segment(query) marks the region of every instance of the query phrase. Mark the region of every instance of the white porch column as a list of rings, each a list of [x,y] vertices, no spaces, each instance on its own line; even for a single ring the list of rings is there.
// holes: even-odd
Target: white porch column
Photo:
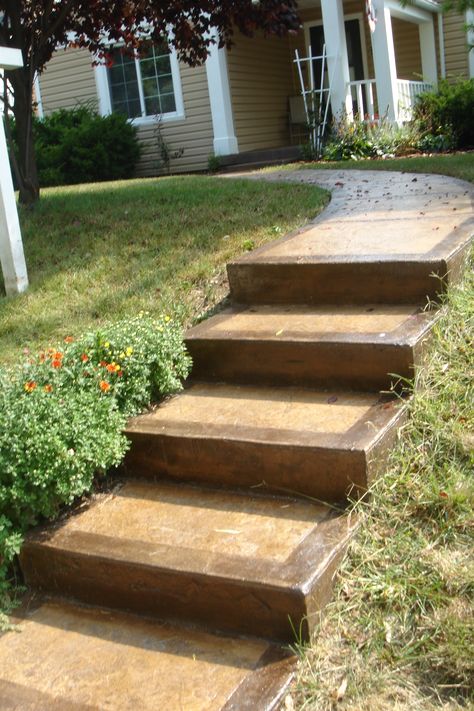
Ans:
[[[438,77],[436,52],[435,33],[433,18],[430,18],[430,20],[419,24],[419,32],[423,80],[436,86]]]
[[[206,63],[206,68],[214,137],[214,155],[227,155],[239,153],[238,142],[235,133],[226,52],[225,48],[219,49],[217,44],[212,46]],[[217,34],[213,34],[217,42]]]
[[[7,295],[14,295],[25,291],[28,286],[28,280],[18,215],[9,163],[8,153],[2,115],[0,113],[0,258],[6,291]],[[23,65],[21,50],[0,47],[0,68],[11,70]]]
[[[375,30],[371,35],[379,112],[381,116],[386,116],[389,121],[396,122],[398,117],[398,94],[397,73],[390,10],[387,6],[385,0],[374,0],[374,6],[376,10],[377,20]]]
[[[466,23],[468,27],[467,36],[468,47],[474,46],[474,9],[466,10]],[[469,74],[470,78],[474,78],[474,48],[468,50],[468,56]]]
[[[334,117],[339,117],[343,111],[351,120],[353,115],[352,98],[349,84],[350,78],[345,29],[343,4],[342,0],[321,0],[324,35],[326,45],[329,80],[331,84],[331,106]]]

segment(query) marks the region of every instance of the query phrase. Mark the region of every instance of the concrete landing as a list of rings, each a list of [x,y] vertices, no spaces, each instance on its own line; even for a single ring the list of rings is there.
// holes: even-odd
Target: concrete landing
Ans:
[[[104,605],[161,617],[199,622],[210,628],[250,634],[290,642],[294,640],[294,630],[304,618],[301,633],[304,639],[318,619],[317,614],[330,595],[335,567],[344,551],[354,526],[353,520],[321,505],[289,498],[272,498],[161,483],[128,482],[113,495],[99,497],[88,510],[70,518],[62,525],[29,537],[23,547],[21,561],[27,583],[36,589],[78,599],[89,604]]]
[[[421,364],[427,337],[438,316],[438,312],[421,311],[416,305],[366,304],[361,306],[343,305],[321,306],[234,306],[191,329],[186,335],[186,345],[193,360],[193,378],[237,382],[257,382],[275,385],[340,386],[358,389],[389,390],[394,373],[403,378],[413,378],[414,367]]]
[[[38,600],[16,615],[14,621],[20,625],[19,630],[4,633],[0,638],[0,708],[5,711],[149,711],[184,709],[188,711],[228,711],[240,709],[267,708],[277,700],[289,682],[294,668],[294,660],[283,651],[264,641],[213,635],[194,629],[175,626],[106,610],[82,607],[61,601]]]
[[[362,171],[303,170],[244,175],[248,178],[294,182],[316,183],[332,190],[332,200],[327,209],[310,224],[295,233],[246,255],[227,266],[233,300],[243,303],[362,303],[371,301],[390,303],[419,303],[436,297],[449,281],[457,278],[474,229],[473,206],[473,190],[469,184],[448,177]]]

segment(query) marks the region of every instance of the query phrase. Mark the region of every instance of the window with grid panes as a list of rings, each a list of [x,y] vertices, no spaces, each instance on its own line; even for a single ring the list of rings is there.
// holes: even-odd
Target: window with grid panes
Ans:
[[[160,114],[165,115],[176,111],[175,95],[169,50],[165,44],[148,48],[140,53],[140,58],[134,58],[122,53],[119,49],[115,49],[112,54],[112,64],[108,70],[108,77],[112,111],[124,113],[130,119]]]

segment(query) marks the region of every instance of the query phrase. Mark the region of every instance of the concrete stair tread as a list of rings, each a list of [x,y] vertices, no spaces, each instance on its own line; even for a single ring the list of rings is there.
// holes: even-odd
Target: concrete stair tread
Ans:
[[[26,548],[37,545],[77,551],[92,556],[109,557],[162,568],[166,567],[208,576],[223,576],[245,581],[251,580],[278,587],[304,584],[308,577],[313,577],[332,555],[334,546],[346,541],[351,529],[345,517],[334,516],[334,509],[309,501],[280,497],[251,496],[247,494],[171,483],[130,480],[112,494],[97,496],[89,508],[67,519],[64,524],[29,536]],[[314,549],[314,554],[307,557],[303,567],[294,564],[302,547]]]
[[[134,610],[160,617],[201,620],[215,629],[235,630],[288,640],[294,639],[288,616],[299,626],[303,617],[319,610],[331,587],[333,567],[342,555],[355,527],[355,518],[336,512],[334,508],[307,501],[185,486],[166,482],[128,481],[114,493],[96,497],[91,506],[57,525],[29,535],[22,549],[22,565],[28,584],[51,593],[74,597],[86,603]]]
[[[369,447],[386,427],[397,419],[403,406],[394,398],[384,398],[373,392],[354,392],[346,390],[321,390],[293,387],[268,387],[219,383],[195,383],[181,393],[165,401],[153,411],[129,420],[126,431],[130,435],[142,434],[179,435],[210,438],[221,438],[274,443],[310,445],[348,449]]]
[[[0,636],[0,707],[5,711],[86,711],[111,709],[121,711],[132,709],[149,710],[182,708],[188,711],[230,711],[274,708],[291,679],[295,660],[282,650],[264,641],[212,634],[194,629],[149,620],[105,609],[95,609],[46,599],[36,601],[19,612],[13,621],[21,624],[21,631],[9,631]]]
[[[197,325],[186,333],[186,340],[189,345],[198,340],[239,340],[308,341],[344,342],[351,341],[363,343],[386,344],[415,343],[432,325],[438,317],[438,312],[421,310],[418,305],[408,304],[364,304],[366,305],[287,306],[279,305],[235,306],[227,308],[215,316]]]

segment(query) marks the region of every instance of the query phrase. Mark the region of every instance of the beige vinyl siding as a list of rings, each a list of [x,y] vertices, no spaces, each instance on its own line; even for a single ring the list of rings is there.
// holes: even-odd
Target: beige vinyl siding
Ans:
[[[453,79],[459,77],[468,78],[469,74],[468,55],[467,39],[465,29],[466,20],[464,16],[453,12],[444,15],[443,19],[445,50],[446,74],[448,79]]]
[[[392,23],[397,71],[398,78],[409,80],[420,80],[422,77],[422,66],[419,33],[418,25],[393,17]]]
[[[236,36],[236,43],[228,53],[228,68],[235,130],[240,152],[289,145],[288,98],[295,93],[293,82],[289,43],[288,39]]]
[[[206,73],[205,67],[193,68],[180,64],[181,85],[183,96],[185,119],[162,123],[162,136],[172,151],[183,149],[183,157],[171,161],[172,172],[194,171],[207,168],[207,159],[213,148],[213,132]],[[94,107],[98,108],[98,98],[93,66],[90,53],[82,48],[57,51],[40,78],[41,98],[45,115],[60,108],[72,108],[84,102],[90,102]],[[142,176],[155,175],[163,171],[159,161],[159,152],[154,133],[156,124],[148,123],[144,125],[138,125],[138,138],[143,145],[142,156],[137,168],[137,175]]]
[[[57,51],[46,67],[45,71],[40,75],[40,83],[41,97],[44,113],[48,114],[60,108],[73,108],[82,103],[91,102],[97,108],[97,93],[91,54],[87,49],[70,49]]]
[[[201,170],[207,168],[209,155],[213,152],[213,131],[206,72],[205,67],[191,68],[180,63],[180,72],[184,106],[185,119],[162,123],[161,131],[164,139],[172,151],[184,149],[182,157],[171,160],[171,172],[181,172]],[[157,127],[153,124],[139,126],[138,134],[139,139],[143,144],[143,154],[136,174],[142,176],[155,175],[163,170],[160,166],[158,145],[154,133]]]

